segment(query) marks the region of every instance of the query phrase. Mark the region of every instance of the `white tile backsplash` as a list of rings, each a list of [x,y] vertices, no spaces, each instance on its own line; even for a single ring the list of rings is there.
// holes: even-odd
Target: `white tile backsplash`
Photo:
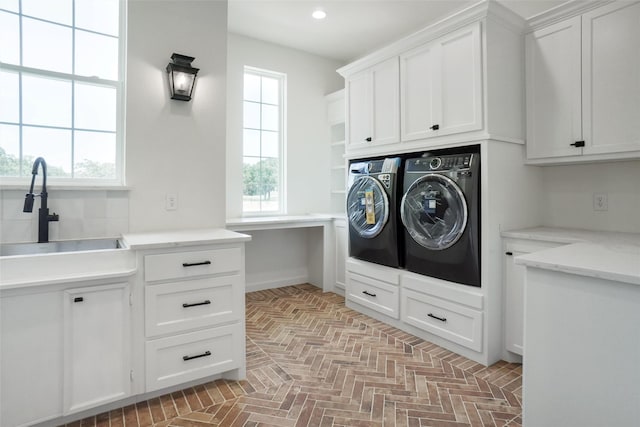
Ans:
[[[129,231],[129,195],[128,191],[98,190],[49,190],[48,205],[50,213],[57,213],[60,217],[59,222],[49,222],[49,240],[61,240],[83,238],[93,238],[116,237]],[[0,242],[5,243],[37,241],[39,198],[35,200],[33,213],[22,213],[26,191],[18,190],[0,190]]]

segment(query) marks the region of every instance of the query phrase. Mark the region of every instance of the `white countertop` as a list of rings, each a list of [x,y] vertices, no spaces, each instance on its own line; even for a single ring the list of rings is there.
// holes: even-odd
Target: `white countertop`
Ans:
[[[196,245],[230,243],[245,242],[251,240],[251,236],[235,232],[230,230],[217,228],[218,229],[199,229],[172,231],[165,231],[141,233],[127,234],[123,234],[123,240],[128,247],[134,250],[163,248]]]
[[[515,257],[515,263],[531,267],[544,269],[640,285],[640,234],[633,233],[606,232],[543,227],[509,231],[501,233],[503,237],[563,243],[567,244],[565,245]]]
[[[234,230],[252,230],[267,229],[290,228],[301,226],[307,226],[315,223],[319,226],[332,221],[338,216],[335,214],[309,214],[307,215],[287,215],[275,216],[253,217],[247,217],[227,219],[226,224],[227,227]]]

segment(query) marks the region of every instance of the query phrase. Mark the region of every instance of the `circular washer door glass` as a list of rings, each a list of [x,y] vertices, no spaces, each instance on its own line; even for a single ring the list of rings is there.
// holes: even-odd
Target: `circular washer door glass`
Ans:
[[[389,212],[389,206],[388,197],[381,183],[376,179],[370,176],[361,176],[355,180],[348,192],[347,199],[347,213],[350,224],[360,237],[367,238],[372,238],[377,236],[381,232],[388,220]]]
[[[443,250],[449,248],[458,241],[466,228],[468,213],[466,201],[464,195],[457,184],[446,176],[439,174],[427,174],[413,182],[402,198],[401,207],[401,219],[411,237],[423,247],[432,250]]]

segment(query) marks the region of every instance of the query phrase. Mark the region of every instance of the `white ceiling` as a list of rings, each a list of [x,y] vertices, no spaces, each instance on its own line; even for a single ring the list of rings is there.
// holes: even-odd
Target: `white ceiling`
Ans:
[[[404,36],[412,33],[453,13],[477,2],[473,0],[292,0],[228,0],[228,27],[230,32],[239,34],[309,52],[321,56],[338,60],[347,63]],[[526,18],[563,3],[565,0],[497,0],[518,14]],[[317,7],[327,12],[326,19],[319,21],[312,18],[311,14]]]

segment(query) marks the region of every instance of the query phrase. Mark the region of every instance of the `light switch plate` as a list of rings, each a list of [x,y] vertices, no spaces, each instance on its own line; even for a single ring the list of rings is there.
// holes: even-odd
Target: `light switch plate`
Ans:
[[[167,211],[171,211],[179,209],[178,208],[178,199],[177,194],[173,193],[168,193],[166,194],[165,203],[165,208]]]
[[[594,211],[608,211],[608,194],[606,193],[594,193],[593,196],[593,207]]]

